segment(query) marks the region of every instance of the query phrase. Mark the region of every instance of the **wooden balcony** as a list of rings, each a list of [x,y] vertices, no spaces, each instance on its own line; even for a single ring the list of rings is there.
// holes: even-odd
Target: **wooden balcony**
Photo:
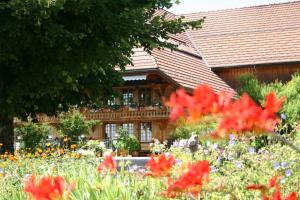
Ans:
[[[170,110],[166,108],[140,108],[132,109],[128,108],[130,109],[122,109],[114,111],[112,110],[101,110],[93,112],[89,111],[84,114],[88,120],[113,121],[119,121],[140,120],[157,120],[168,119],[170,112]]]
[[[143,108],[122,108],[117,110],[105,109],[101,109],[94,111],[90,111],[88,110],[84,112],[83,113],[87,120],[98,120],[103,121],[120,122],[124,121],[141,120],[164,120],[169,118],[170,110],[164,107],[165,108],[153,107],[147,107]],[[58,123],[58,118],[53,116],[42,115],[38,115],[37,119],[41,123],[45,122],[52,123]]]

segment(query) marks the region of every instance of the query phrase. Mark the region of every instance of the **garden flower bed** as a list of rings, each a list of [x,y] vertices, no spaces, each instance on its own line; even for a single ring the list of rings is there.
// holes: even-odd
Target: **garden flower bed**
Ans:
[[[278,122],[277,113],[284,99],[277,99],[272,92],[266,98],[265,108],[258,107],[247,95],[243,95],[240,100],[232,100],[224,94],[217,94],[207,86],[200,86],[194,92],[193,96],[188,95],[182,89],[172,95],[169,104],[172,108],[171,118],[176,119],[180,117],[185,118],[188,123],[199,123],[203,115],[209,115],[211,119],[218,122],[216,130],[200,138],[200,144],[193,147],[193,151],[180,141],[175,141],[170,148],[160,144],[155,144],[153,148],[158,155],[143,161],[146,165],[136,163],[134,158],[115,158],[108,154],[99,158],[95,152],[84,155],[82,150],[74,146],[69,149],[56,149],[48,146],[47,149],[39,149],[34,153],[17,153],[13,155],[5,154],[1,156],[0,165],[0,199],[35,199],[39,200],[68,199],[105,199],[109,200],[154,199],[250,199],[297,200],[300,188],[300,159],[298,149],[300,145],[300,133],[292,134],[286,139],[282,139],[283,143],[274,140],[281,138],[274,133],[270,133],[270,143],[258,148],[251,141],[255,140],[254,136],[260,136],[264,133],[273,130],[274,122]]]

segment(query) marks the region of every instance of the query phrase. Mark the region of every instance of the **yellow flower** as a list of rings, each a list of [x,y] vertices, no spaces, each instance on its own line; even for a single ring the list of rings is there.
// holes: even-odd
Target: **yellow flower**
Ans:
[[[81,154],[77,153],[75,156],[75,158],[79,159],[81,156]]]
[[[44,151],[40,148],[37,148],[38,153],[42,154],[41,153]]]
[[[15,157],[12,155],[10,155],[9,158],[12,162],[13,161],[15,160]]]
[[[51,146],[51,143],[46,143],[47,148],[48,147]]]
[[[71,149],[76,149],[77,147],[77,145],[76,144],[72,144],[71,147]]]
[[[60,153],[61,155],[65,153],[66,152],[62,149],[60,149]]]
[[[47,156],[47,154],[46,153],[42,153],[42,158],[46,158]]]

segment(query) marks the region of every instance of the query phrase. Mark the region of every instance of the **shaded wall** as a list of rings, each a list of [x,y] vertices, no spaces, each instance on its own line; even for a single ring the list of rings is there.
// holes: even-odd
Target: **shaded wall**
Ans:
[[[268,83],[277,80],[277,79],[282,81],[285,82],[290,80],[293,73],[300,72],[300,63],[282,63],[280,64],[275,64],[257,65],[249,66],[221,68],[214,68],[213,71],[217,74],[228,84],[233,88],[236,89],[240,86],[238,79],[240,75],[247,73],[250,73],[255,75],[260,81]]]

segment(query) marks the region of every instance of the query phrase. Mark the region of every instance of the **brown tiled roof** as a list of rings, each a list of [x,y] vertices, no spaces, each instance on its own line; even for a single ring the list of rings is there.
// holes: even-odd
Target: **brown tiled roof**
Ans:
[[[234,93],[234,90],[229,86],[212,71],[203,61],[200,56],[183,51],[173,51],[166,49],[161,50],[155,49],[150,56],[144,49],[139,48],[134,50],[135,53],[132,57],[133,66],[127,66],[126,69],[128,71],[142,69],[154,69],[159,70],[174,81],[179,85],[183,87],[192,89],[201,84],[205,83],[211,85],[216,91],[225,90]]]
[[[170,39],[169,42],[173,43],[178,45],[178,50],[173,51],[166,49],[161,50],[155,49],[150,56],[149,54],[141,48],[134,49],[134,54],[132,57],[132,61],[133,65],[126,67],[126,71],[129,72],[133,70],[155,70],[159,71],[176,83],[181,86],[187,88],[192,89],[201,84],[205,83],[210,85],[217,91],[225,90],[232,93],[236,92],[213,72],[207,65],[203,60],[201,56],[190,39],[187,33],[182,33],[175,35],[169,35]],[[175,19],[175,15],[167,11],[162,10],[158,10],[155,15],[159,15],[166,14],[166,19],[170,20]]]
[[[250,65],[268,63],[275,63],[300,61],[300,1],[277,4],[223,10],[184,14],[186,20],[196,20],[206,16],[202,29],[196,30],[189,30],[188,34],[204,58],[208,63],[210,67],[220,67],[235,66]]]

